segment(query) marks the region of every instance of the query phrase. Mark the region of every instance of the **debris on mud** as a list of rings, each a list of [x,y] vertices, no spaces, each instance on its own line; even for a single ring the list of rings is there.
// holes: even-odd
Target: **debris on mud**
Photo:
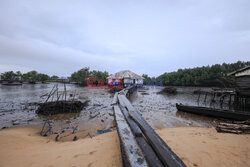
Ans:
[[[219,123],[216,127],[217,132],[231,133],[240,134],[250,134],[250,120],[246,120],[248,121],[233,121],[223,122]]]
[[[17,120],[12,120],[12,125],[19,125],[21,123]]]
[[[113,131],[110,129],[107,129],[103,130],[97,130],[98,135],[99,134],[102,134],[107,133]]]
[[[68,100],[67,97],[67,93],[65,83],[64,85],[64,90],[63,92],[59,92],[58,85],[55,85],[50,92],[46,95],[47,97],[46,101],[44,103],[40,103],[38,104],[39,106],[36,112],[39,114],[48,115],[53,115],[61,113],[76,113],[81,111],[86,104],[87,106],[88,101],[87,100],[83,101],[75,100],[75,94],[69,94]]]

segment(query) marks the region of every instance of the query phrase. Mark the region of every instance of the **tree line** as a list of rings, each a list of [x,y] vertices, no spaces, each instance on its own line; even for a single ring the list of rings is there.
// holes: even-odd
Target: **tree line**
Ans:
[[[107,78],[109,75],[110,74],[106,71],[102,72],[103,71],[95,71],[97,70],[90,71],[90,69],[88,68],[83,68],[77,71],[70,75],[72,76],[69,78],[71,82],[75,82],[79,84],[84,85],[86,86],[87,84],[86,78],[89,77],[94,77],[97,79],[95,80],[102,79],[103,82],[106,83]]]
[[[39,82],[53,82],[57,81],[59,77],[55,75],[51,76],[47,75],[48,74],[38,73],[38,72],[33,70],[33,71],[28,72],[23,74],[19,71],[13,72],[15,71],[8,71],[1,74],[1,80],[12,81],[20,81]],[[95,71],[97,70],[90,71],[90,69],[88,68],[83,68],[71,74],[70,78],[69,76],[68,79],[69,81],[74,82],[81,85],[86,85],[86,78],[89,77],[96,77],[97,81],[99,79],[102,79],[103,82],[106,82],[106,80],[109,75],[110,74],[106,71],[102,72],[103,71]]]
[[[19,71],[13,72],[15,71],[10,71],[2,73],[1,76],[1,80],[12,81],[25,81],[36,82],[38,81],[43,82],[47,81],[54,80],[58,79],[58,76],[50,76],[46,74],[41,73],[37,73],[39,72],[33,70],[33,71],[28,72],[23,74]]]
[[[193,68],[185,69],[180,69],[174,72],[164,73],[157,77],[150,77],[146,74],[141,75],[145,78],[144,84],[159,84],[175,86],[210,86],[229,87],[234,86],[234,76],[228,76],[227,74],[234,71],[239,69],[250,65],[250,61],[245,62],[239,61],[238,62],[229,64],[225,63],[221,64],[217,64],[210,66],[205,66]],[[33,82],[40,81],[44,82],[47,81],[56,81],[59,77],[54,75],[52,76],[46,75],[48,74],[39,73],[36,71],[31,71],[23,74],[19,71],[16,72],[10,71],[1,74],[1,80],[16,80],[29,81]],[[71,76],[67,78],[70,82],[74,82],[78,84],[85,85],[87,84],[86,79],[88,77],[95,77],[96,80],[101,79],[105,83],[109,74],[107,71],[97,71],[95,70],[91,71],[89,67],[85,67],[71,74]]]
[[[205,66],[187,69],[179,69],[179,70],[175,72],[165,73],[156,78],[163,80],[162,81],[163,85],[180,86],[213,86],[226,87],[230,87],[234,86],[234,76],[228,76],[229,73],[245,67],[250,65],[250,61],[245,62],[239,61],[235,63],[229,63],[217,64],[210,66]]]

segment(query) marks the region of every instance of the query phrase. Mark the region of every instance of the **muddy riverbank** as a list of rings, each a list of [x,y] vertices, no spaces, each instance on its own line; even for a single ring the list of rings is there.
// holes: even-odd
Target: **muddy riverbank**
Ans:
[[[112,106],[110,105],[114,95],[105,89],[89,89],[75,85],[68,84],[67,87],[68,94],[75,93],[76,91],[76,100],[89,100],[88,104],[80,113],[60,114],[48,117],[49,116],[43,116],[36,114],[37,104],[45,101],[45,97],[41,98],[40,96],[49,92],[52,88],[54,84],[50,84],[37,84],[33,85],[25,84],[21,86],[8,86],[0,85],[0,128],[18,126],[33,125],[42,127],[44,120],[51,120],[53,129],[52,130],[54,134],[67,132],[70,133],[80,131],[81,133],[80,138],[89,135],[94,136],[97,132],[97,130],[110,129],[114,129],[115,127]],[[139,89],[129,98],[133,105],[141,112],[143,117],[147,120],[152,127],[156,128],[183,126],[213,127],[215,125],[216,119],[199,116],[181,112],[177,112],[175,105],[177,103],[196,105],[197,101],[197,96],[192,93],[198,89],[208,90],[209,88],[177,87],[177,95],[159,94],[158,93],[163,87],[147,87],[144,89]],[[63,84],[59,84],[59,89],[63,90]]]
[[[103,129],[111,128],[114,126],[113,117],[112,107],[110,105],[113,95],[108,92],[108,90],[98,89],[92,90],[94,89],[89,90],[84,87],[80,87],[76,85],[67,84],[67,93],[72,94],[76,92],[76,99],[81,101],[82,100],[89,100],[88,104],[80,113],[60,114],[49,116],[38,115],[36,112],[37,107],[36,103],[41,103],[45,101],[46,97],[41,98],[40,96],[49,92],[55,84],[37,84],[33,85],[25,84],[21,86],[8,86],[0,85],[0,128],[17,126],[32,125],[38,126],[42,127],[44,120],[52,120],[53,132],[57,133],[61,133],[63,131],[80,131],[78,130],[89,132],[95,134],[96,130]],[[58,84],[59,90],[63,90],[63,84]]]

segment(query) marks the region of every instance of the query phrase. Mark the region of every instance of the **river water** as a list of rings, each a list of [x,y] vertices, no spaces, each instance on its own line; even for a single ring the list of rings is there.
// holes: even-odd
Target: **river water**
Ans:
[[[67,84],[67,88],[68,94],[76,92],[76,99],[81,100],[89,100],[88,104],[80,113],[74,114],[59,114],[52,117],[41,116],[36,114],[37,105],[35,103],[45,102],[46,97],[39,97],[51,91],[54,83],[48,84],[24,84],[21,86],[8,86],[0,85],[0,129],[7,127],[31,125],[42,126],[45,120],[48,119],[52,121],[53,125],[53,131],[56,132],[75,129],[86,132],[83,134],[96,134],[96,130],[111,129],[115,127],[113,112],[111,104],[114,95],[105,89],[88,89],[85,87],[81,87],[71,84]],[[146,87],[146,89],[139,89],[133,93],[133,94],[129,99],[134,106],[149,123],[152,127],[157,128],[181,126],[191,126],[212,127],[216,121],[215,119],[177,111],[175,104],[177,103],[197,105],[197,95],[192,94],[194,90],[201,89],[207,90],[211,88],[178,87],[177,88],[177,95],[159,94],[158,93],[163,87],[152,87]],[[58,84],[59,90],[63,90],[63,84]],[[17,125],[12,125],[16,123]]]

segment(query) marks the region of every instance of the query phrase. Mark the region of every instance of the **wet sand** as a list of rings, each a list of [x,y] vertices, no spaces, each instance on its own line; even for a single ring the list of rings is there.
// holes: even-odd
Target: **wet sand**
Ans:
[[[73,142],[57,142],[47,137],[41,137],[39,134],[39,128],[31,127],[19,127],[17,128],[13,128],[0,130],[0,166],[9,167],[20,166],[25,167],[38,166],[47,166],[51,167],[59,166],[64,167],[73,166],[77,167],[82,166],[122,166],[121,161],[119,141],[116,131],[96,136],[92,138],[88,137]],[[165,128],[156,131],[163,139],[184,162],[188,166],[250,166],[250,135],[237,135],[233,134],[217,133],[215,129],[211,128],[185,127],[179,127],[175,128]]]

